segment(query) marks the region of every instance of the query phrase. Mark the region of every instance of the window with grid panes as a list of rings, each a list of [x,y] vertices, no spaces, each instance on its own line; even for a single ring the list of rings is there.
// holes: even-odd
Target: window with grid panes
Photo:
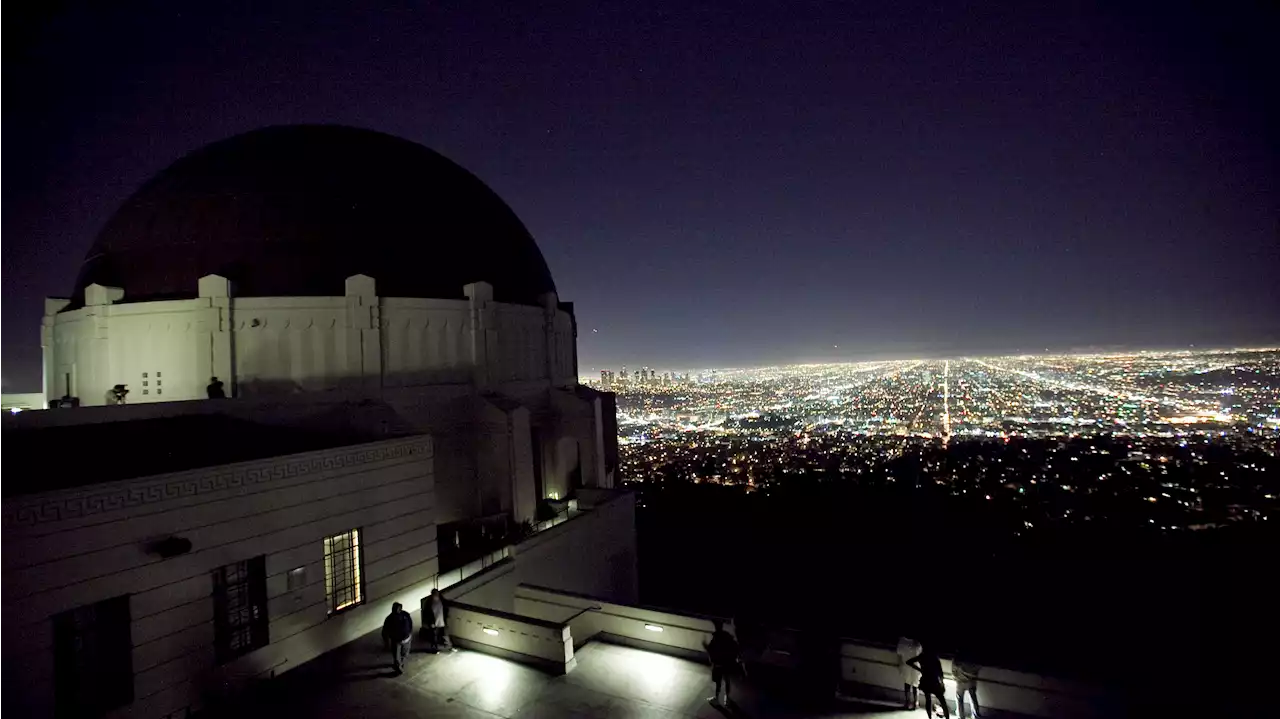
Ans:
[[[337,613],[363,603],[362,571],[360,551],[360,529],[353,529],[324,539],[324,549],[326,597],[330,614]]]
[[[259,556],[248,560],[227,565],[213,571],[215,614],[215,642],[218,661],[222,663],[269,644],[269,627],[266,598],[265,557]]]
[[[66,611],[53,616],[53,640],[55,712],[58,717],[97,716],[130,703],[134,700],[130,602],[128,594]]]

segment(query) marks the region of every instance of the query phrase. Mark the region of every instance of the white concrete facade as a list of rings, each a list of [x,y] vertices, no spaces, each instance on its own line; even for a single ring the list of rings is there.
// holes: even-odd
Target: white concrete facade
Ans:
[[[114,597],[128,596],[134,700],[107,716],[160,717],[195,710],[254,681],[285,673],[325,652],[378,629],[394,601],[414,611],[433,588],[441,588],[449,599],[483,606],[485,615],[514,610],[517,585],[525,582],[632,603],[636,601],[634,498],[625,492],[587,491],[588,507],[568,520],[502,550],[500,562],[479,574],[440,570],[436,528],[435,451],[431,437],[416,436],[7,499],[3,503],[5,707],[25,716],[52,716],[57,708],[53,616]],[[215,650],[214,569],[256,557],[264,557],[269,644],[221,664]],[[355,528],[360,531],[363,602],[354,608],[331,614],[325,588],[324,538]],[[156,538],[177,536],[190,541],[190,551],[165,558],[150,549]],[[451,624],[471,616],[461,611],[450,616]],[[509,649],[539,655],[518,642]]]
[[[513,614],[526,614],[517,597],[517,588],[525,583],[575,592],[624,604],[635,604],[638,600],[638,582],[636,558],[634,494],[605,492],[599,504],[585,504],[583,514],[538,534],[513,547],[510,562],[487,573],[482,579],[468,583],[445,595],[450,599]],[[545,618],[538,614],[527,614],[532,617]]]
[[[466,300],[379,297],[375,279],[360,274],[348,278],[344,297],[236,297],[229,280],[209,274],[192,291],[192,299],[129,303],[128,288],[89,286],[83,307],[68,310],[69,300],[48,299],[42,330],[45,401],[71,395],[83,406],[106,405],[113,385],[128,385],[128,404],[204,399],[211,376],[223,381],[228,397],[262,397],[321,391],[463,384],[499,389],[508,384],[534,382],[557,387],[573,387],[577,382],[574,322],[553,293],[543,296],[542,308],[494,302],[492,286],[482,282],[465,286]]]
[[[438,573],[432,438],[418,436],[9,499],[4,500],[4,651],[6,708],[17,708],[23,716],[52,716],[55,706],[53,615],[114,597],[128,596],[135,700],[113,715],[158,716],[199,704],[225,685],[284,671],[379,627],[393,600],[411,606],[430,589]],[[213,583],[210,574],[219,567],[264,556],[269,644],[220,666],[215,659]],[[351,609],[331,615],[325,595],[324,537],[359,528],[364,602]],[[165,558],[148,548],[158,538],[174,536],[191,541],[189,552]],[[287,575],[299,568],[292,589]]]
[[[47,405],[44,393],[4,393],[2,402],[0,402],[0,410],[11,412],[44,409]]]

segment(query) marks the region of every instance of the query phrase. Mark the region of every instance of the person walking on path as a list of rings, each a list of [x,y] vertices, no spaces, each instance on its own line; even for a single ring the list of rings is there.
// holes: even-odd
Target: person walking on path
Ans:
[[[907,661],[908,665],[918,669],[920,673],[919,689],[925,696],[925,707],[927,716],[933,717],[933,697],[939,699],[945,718],[949,719],[949,706],[946,700],[941,661],[929,644],[923,644],[920,654]]]
[[[967,691],[971,700],[971,709],[970,716],[974,719],[978,719],[980,710],[976,693],[977,680],[980,667],[961,656],[955,659],[952,664],[952,672],[956,682],[957,704],[957,719],[964,719],[965,713],[965,696]]]
[[[919,642],[906,637],[900,637],[896,652],[898,656],[900,674],[903,685],[903,709],[915,710],[918,705],[918,691],[917,686],[920,680],[921,674],[919,670],[909,665],[908,661],[920,654],[921,646]]]
[[[728,707],[731,681],[731,677],[738,669],[740,662],[740,647],[735,637],[724,629],[723,620],[713,619],[714,631],[710,640],[704,643],[712,668],[712,677],[715,687],[715,695],[708,701]],[[720,699],[723,685],[723,700]]]
[[[443,647],[453,651],[452,645],[447,633],[445,606],[441,595],[438,589],[433,589],[431,594],[429,603],[431,620],[431,647],[433,652],[439,652]]]
[[[385,620],[382,630],[382,636],[385,646],[392,654],[393,669],[397,675],[402,674],[404,665],[410,652],[413,630],[413,621],[410,614],[403,610],[402,604],[397,602],[393,604],[392,610]]]

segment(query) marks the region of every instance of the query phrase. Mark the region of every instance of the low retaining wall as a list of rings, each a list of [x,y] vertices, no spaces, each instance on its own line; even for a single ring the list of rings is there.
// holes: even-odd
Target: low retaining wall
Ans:
[[[518,614],[554,626],[566,627],[565,640],[571,644],[570,650],[596,638],[661,653],[705,661],[704,642],[709,640],[713,629],[712,618],[609,603],[592,597],[521,583],[515,590],[515,607]],[[1084,683],[988,666],[981,668],[976,690],[983,717],[1108,717],[1125,715],[1117,696]],[[839,647],[840,693],[846,697],[901,702],[902,684],[895,647],[844,638]],[[764,655],[746,657],[750,663],[795,669],[799,657],[785,648],[800,641],[784,631],[783,636],[772,636]],[[951,658],[942,659],[947,698],[954,711],[956,694]]]
[[[899,659],[894,648],[860,643],[845,640],[841,642],[840,663],[841,693],[862,698],[900,702],[903,697],[903,686],[899,665]]]
[[[569,626],[565,624],[517,615],[458,602],[448,602],[447,629],[453,642],[458,646],[495,655],[523,663],[535,665],[557,674],[567,673],[576,666],[573,642]]]
[[[551,621],[567,622],[570,627],[574,644],[577,648],[594,638],[652,651],[702,661],[706,658],[703,642],[709,641],[714,628],[710,618],[687,615],[604,602],[589,597],[523,584],[516,588],[515,605],[518,613]]]
[[[1087,684],[995,667],[983,666],[980,671],[976,690],[983,717],[1107,717],[1124,715],[1123,707],[1116,697]],[[854,697],[901,702],[903,686],[895,648],[847,639],[841,642],[841,693]],[[954,710],[957,697],[951,659],[943,657],[942,662],[947,699]]]

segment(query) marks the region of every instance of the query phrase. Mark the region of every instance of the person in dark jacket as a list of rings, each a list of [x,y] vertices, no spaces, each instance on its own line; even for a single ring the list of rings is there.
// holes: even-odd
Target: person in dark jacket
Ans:
[[[410,652],[413,630],[413,622],[410,614],[403,610],[402,604],[397,602],[393,604],[392,610],[385,620],[382,630],[382,636],[385,646],[392,654],[393,668],[397,675],[403,673],[403,666]]]
[[[943,673],[940,659],[929,643],[922,643],[921,653],[906,663],[920,671],[919,690],[925,697],[925,708],[928,716],[933,718],[933,698],[938,698],[945,716],[949,719],[949,706],[945,697],[945,688],[943,682]]]
[[[224,383],[215,376],[213,376],[207,388],[207,395],[209,399],[225,399],[226,396]]]
[[[740,647],[734,636],[724,629],[723,620],[713,619],[714,631],[709,642],[704,643],[712,668],[712,678],[715,685],[715,696],[708,700],[725,706],[729,704],[731,677],[738,669],[740,664]],[[719,699],[723,685],[723,700]]]

